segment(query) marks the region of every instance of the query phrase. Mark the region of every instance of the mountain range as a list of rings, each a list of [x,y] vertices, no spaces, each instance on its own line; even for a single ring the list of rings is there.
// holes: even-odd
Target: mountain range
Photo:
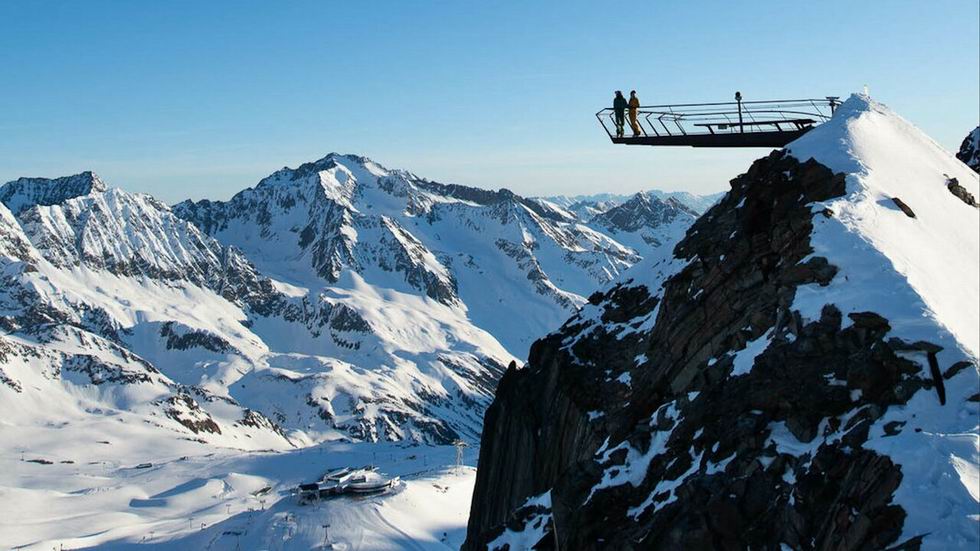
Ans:
[[[630,195],[534,197],[436,182],[359,157],[334,153],[296,168],[283,168],[226,201],[187,201],[174,205],[109,186],[91,171],[56,179],[22,178],[0,186],[0,518],[0,546],[27,548],[152,545],[162,549],[314,548],[331,535],[361,548],[386,549],[415,545],[475,549],[572,548],[975,549],[979,403],[978,236],[976,129],[955,158],[887,107],[855,95],[829,120],[786,148],[759,159],[722,194],[702,197],[653,190]],[[298,506],[291,490],[336,468],[369,464],[404,479],[390,496]],[[479,470],[451,466],[457,440],[468,465],[479,455]]]
[[[559,326],[597,288],[612,281],[642,259],[663,257],[699,213],[675,200],[640,193],[585,221],[545,201],[526,199],[506,190],[492,191],[434,182],[352,155],[331,154],[317,161],[278,171],[226,201],[187,201],[170,207],[149,196],[109,187],[91,171],[58,179],[22,178],[0,187],[3,280],[0,385],[5,413],[32,424],[39,403],[55,400],[68,417],[82,419],[120,410],[188,437],[226,446],[287,448],[327,440],[445,443],[479,438],[482,414],[506,365],[524,357],[533,339]]]

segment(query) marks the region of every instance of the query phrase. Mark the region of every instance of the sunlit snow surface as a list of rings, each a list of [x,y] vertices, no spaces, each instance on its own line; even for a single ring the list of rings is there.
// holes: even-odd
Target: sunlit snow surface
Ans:
[[[327,535],[332,549],[366,550],[411,549],[458,549],[463,539],[475,474],[473,467],[453,468],[455,450],[450,447],[402,447],[392,444],[349,444],[329,443],[301,450],[248,452],[215,447],[160,433],[136,417],[123,414],[93,427],[87,419],[83,430],[76,430],[72,422],[26,430],[4,425],[0,439],[0,549],[50,550],[64,548],[195,550],[271,549],[294,550],[320,549]],[[288,492],[299,483],[312,482],[334,467],[376,465],[387,475],[401,476],[402,484],[384,495],[332,498],[315,505],[300,505]],[[466,464],[475,464],[476,451],[466,454]],[[51,465],[35,463],[32,459],[52,461]],[[149,468],[136,468],[142,463],[152,463]]]
[[[398,448],[400,444],[477,440],[497,376],[511,360],[520,360],[533,340],[561,323],[597,286],[623,274],[641,255],[597,229],[575,220],[556,219],[506,192],[465,191],[493,199],[481,204],[440,192],[448,189],[358,157],[332,154],[297,171],[282,169],[242,195],[229,217],[190,222],[150,196],[108,188],[90,172],[60,180],[23,179],[5,188],[0,210],[0,549],[25,545],[37,549],[153,545],[176,549],[305,549],[323,542],[323,523],[335,524],[329,535],[339,548],[360,549],[459,547],[468,509],[473,473],[448,474],[453,451],[438,447]],[[401,475],[405,484],[390,496],[333,500],[315,513],[295,505],[283,492],[329,468],[377,463],[388,475]],[[635,243],[649,259],[667,254],[694,216],[650,229],[659,244]],[[318,246],[302,246],[305,226],[320,228]],[[265,512],[244,512],[261,506],[251,493],[269,485]],[[318,261],[349,253],[331,273]],[[223,220],[222,230],[203,230]]]
[[[854,96],[842,105],[833,119],[788,146],[789,151],[800,160],[813,158],[837,172],[847,172],[847,196],[815,206],[815,210],[831,209],[833,217],[815,216],[812,243],[815,253],[841,269],[828,287],[800,287],[793,307],[810,319],[818,319],[821,307],[831,302],[845,314],[871,310],[887,318],[892,328],[890,335],[912,342],[924,340],[944,347],[937,357],[942,370],[963,359],[974,364],[946,382],[947,404],[941,407],[934,391],[918,391],[905,407],[891,407],[873,428],[866,446],[889,456],[902,467],[903,480],[896,493],[896,502],[908,512],[903,538],[927,533],[924,549],[976,549],[980,542],[978,467],[980,460],[980,404],[966,400],[980,390],[980,377],[976,368],[980,337],[980,214],[946,189],[947,177],[955,177],[973,196],[980,196],[978,175],[893,111],[865,96]],[[884,437],[883,426],[896,420],[908,423],[898,436]],[[907,217],[891,200],[897,197],[910,206],[917,218]],[[924,353],[915,358],[929,372]]]

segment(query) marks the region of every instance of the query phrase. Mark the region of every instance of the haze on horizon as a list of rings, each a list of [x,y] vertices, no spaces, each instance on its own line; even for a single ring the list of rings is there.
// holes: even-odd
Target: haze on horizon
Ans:
[[[847,95],[868,84],[872,96],[892,107],[952,151],[980,118],[980,5],[975,1],[855,3],[836,0],[814,4],[701,2],[696,3],[621,4],[616,12],[584,2],[395,3],[256,2],[146,3],[44,1],[0,4],[0,104],[0,183],[22,176],[54,177],[93,169],[110,184],[175,202],[185,198],[226,198],[283,166],[295,166],[333,151],[365,155],[391,168],[403,168],[432,179],[488,188],[506,187],[524,195],[630,192],[652,188],[708,193],[727,189],[727,182],[766,150],[707,150],[612,146],[592,115],[610,103],[612,89],[637,90],[644,104],[730,100],[736,88],[749,100]]]

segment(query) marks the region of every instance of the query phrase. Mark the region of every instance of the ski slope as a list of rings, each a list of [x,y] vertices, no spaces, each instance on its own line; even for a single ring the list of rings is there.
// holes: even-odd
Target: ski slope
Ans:
[[[243,451],[170,436],[131,418],[73,430],[72,424],[25,429],[4,424],[0,440],[0,548],[47,551],[53,548],[144,549],[176,550],[193,549],[231,550],[236,549],[319,550],[328,536],[329,549],[362,550],[428,549],[458,549],[465,535],[465,524],[473,485],[475,453],[466,453],[464,467],[454,468],[454,447],[327,443],[298,450]],[[289,492],[299,483],[312,482],[334,467],[376,465],[382,473],[403,478],[400,486],[383,495],[330,498],[317,505],[299,505]],[[42,459],[52,464],[32,462]]]

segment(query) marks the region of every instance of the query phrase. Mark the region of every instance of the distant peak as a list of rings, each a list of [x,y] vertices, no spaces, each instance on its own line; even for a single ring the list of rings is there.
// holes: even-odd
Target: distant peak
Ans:
[[[343,154],[336,152],[331,152],[326,155],[312,164],[327,163],[333,161],[335,162],[339,160],[354,162],[358,164],[365,165],[369,163],[376,164],[369,158],[364,156],[353,154]]]
[[[259,182],[259,187],[281,185],[305,179],[317,173],[342,167],[344,171],[353,175],[359,180],[360,176],[367,175],[374,177],[380,177],[393,172],[366,157],[353,154],[343,154],[335,152],[331,152],[317,160],[304,163],[295,168],[284,167]]]
[[[53,179],[43,178],[31,178],[23,177],[0,186],[0,202],[4,203],[13,213],[18,214],[36,205],[47,206],[59,204],[71,199],[96,193],[101,193],[107,190],[106,184],[94,173],[89,170],[78,174]]]

